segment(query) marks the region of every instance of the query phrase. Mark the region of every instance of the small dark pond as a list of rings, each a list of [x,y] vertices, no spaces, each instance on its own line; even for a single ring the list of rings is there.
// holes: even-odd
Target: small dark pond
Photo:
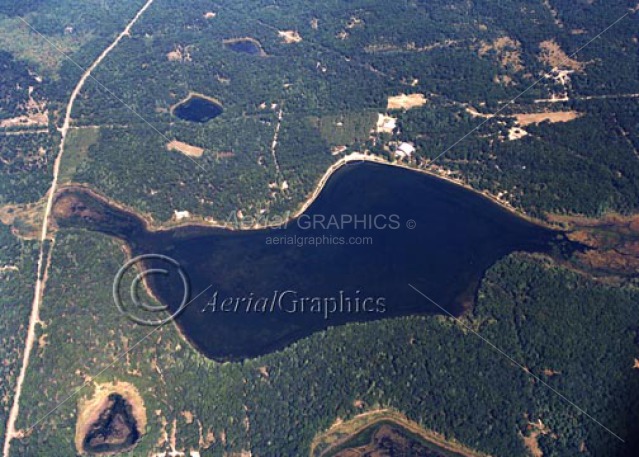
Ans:
[[[253,55],[260,55],[263,51],[260,45],[253,40],[249,39],[239,39],[237,40],[229,41],[225,42],[225,46],[231,50],[235,52],[248,54]]]
[[[223,113],[223,109],[221,105],[209,99],[195,95],[193,95],[173,108],[173,114],[183,120],[192,122],[205,123],[217,117]]]
[[[98,454],[119,452],[131,448],[138,440],[140,435],[138,430],[137,425],[132,413],[130,404],[119,394],[110,394],[107,408],[101,413],[97,421],[92,425],[83,441],[83,447],[85,451]]]

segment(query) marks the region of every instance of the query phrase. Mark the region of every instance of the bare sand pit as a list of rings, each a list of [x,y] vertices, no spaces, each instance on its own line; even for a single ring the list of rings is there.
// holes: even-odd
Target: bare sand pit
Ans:
[[[166,54],[168,60],[174,62],[191,62],[192,58],[190,52],[191,46],[186,46],[176,45],[174,50]]]
[[[402,109],[407,110],[425,105],[428,101],[424,95],[425,94],[416,93],[414,94],[400,94],[396,96],[392,96],[388,98],[387,109],[392,110]]]
[[[540,52],[538,57],[541,62],[554,68],[563,69],[567,69],[575,71],[583,71],[586,65],[585,63],[577,61],[566,54],[555,40],[547,40],[539,44]]]
[[[283,31],[278,31],[278,35],[281,37],[283,42],[287,44],[289,44],[298,43],[302,41],[302,37],[301,36],[297,31],[293,30],[285,30]]]
[[[177,151],[185,155],[190,157],[194,157],[198,158],[202,156],[204,152],[204,149],[196,146],[190,145],[181,141],[173,140],[166,145],[166,148],[171,151]]]
[[[508,139],[509,141],[513,141],[521,139],[528,135],[528,132],[523,129],[519,127],[513,127],[509,130],[508,135]]]
[[[376,133],[392,133],[397,125],[397,119],[380,113],[378,115],[378,119],[376,125]]]
[[[131,407],[131,411],[132,415],[135,420],[137,429],[142,436],[145,433],[147,418],[144,401],[135,386],[127,382],[116,381],[115,383],[108,383],[96,385],[94,394],[92,398],[83,398],[79,400],[76,426],[75,441],[76,448],[80,454],[84,454],[84,440],[93,425],[98,421],[100,417],[109,406],[111,400],[109,398],[112,394],[116,394],[122,397]]]
[[[548,112],[540,113],[518,114],[512,115],[516,120],[518,125],[523,127],[529,125],[542,123],[547,121],[551,123],[563,123],[572,121],[582,116],[583,114],[573,110],[573,111]]]
[[[518,41],[507,36],[503,36],[494,40],[493,42],[482,41],[478,50],[479,57],[483,57],[493,52],[503,68],[511,68],[517,72],[522,71],[524,68],[521,56],[521,43]]]

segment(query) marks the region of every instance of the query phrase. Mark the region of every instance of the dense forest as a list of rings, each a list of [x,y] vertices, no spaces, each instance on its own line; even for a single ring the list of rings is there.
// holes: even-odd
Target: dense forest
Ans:
[[[156,0],[132,31],[94,72],[76,101],[60,182],[84,184],[163,223],[182,210],[201,218],[227,219],[230,214],[286,214],[306,199],[328,167],[348,152],[364,151],[393,160],[394,144],[407,140],[418,148],[409,165],[449,174],[479,190],[502,196],[519,210],[543,219],[548,212],[600,216],[609,212],[636,213],[639,208],[639,47],[635,12],[615,23],[637,0],[480,0],[472,2],[440,0],[375,1],[227,0]],[[135,384],[144,397],[149,420],[146,433],[132,456],[170,448],[162,436],[176,426],[176,449],[200,449],[203,456],[250,450],[255,455],[307,455],[311,439],[339,419],[380,407],[396,409],[418,423],[477,450],[495,455],[525,455],[524,437],[537,433],[543,455],[631,455],[639,401],[636,371],[639,301],[636,279],[617,288],[560,267],[543,258],[513,255],[486,272],[474,310],[460,323],[446,318],[422,316],[328,329],[272,355],[221,366],[202,358],[168,325],[123,359],[117,357],[149,332],[120,317],[111,300],[111,279],[126,258],[115,241],[78,230],[57,233],[38,337],[27,376],[18,425],[27,429],[93,374],[97,383],[120,379]],[[144,0],[26,1],[0,3],[0,206],[41,203],[50,183],[66,104],[82,73],[125,26]],[[11,403],[33,291],[38,242],[16,237],[16,220],[0,226],[0,352],[0,439]],[[12,455],[72,455],[77,403],[72,399],[12,446]],[[194,91],[217,99],[224,114],[202,125],[175,118],[172,107]],[[541,122],[523,126],[527,136],[510,141],[518,113],[573,111],[579,115],[568,122]],[[388,98],[400,94],[423,94],[428,103],[408,110],[388,108]],[[224,40],[244,37],[257,39],[265,55],[234,52]],[[527,368],[534,378],[501,356],[462,325],[468,325]],[[202,157],[188,157],[166,147],[174,139],[202,149]],[[398,125],[389,134],[374,131],[378,113],[395,117]],[[555,389],[626,441],[625,445],[547,387]],[[46,121],[30,124],[18,119],[46,109]],[[589,43],[614,22],[614,28]],[[92,393],[92,383],[80,395]]]
[[[81,386],[88,375],[100,374],[79,395],[90,396],[94,384],[117,379],[133,383],[143,395],[149,418],[147,432],[133,454],[137,455],[170,448],[161,438],[163,430],[171,434],[175,422],[177,450],[200,449],[203,456],[250,450],[255,455],[307,455],[311,439],[339,418],[346,419],[368,409],[390,408],[403,412],[412,420],[472,448],[494,455],[525,455],[522,437],[531,434],[540,420],[543,427],[538,442],[545,455],[628,455],[636,435],[639,381],[632,367],[638,352],[639,293],[635,286],[611,287],[554,265],[543,257],[512,255],[494,266],[484,277],[474,312],[457,323],[453,318],[420,316],[344,326],[320,332],[280,352],[239,363],[218,364],[205,359],[184,342],[172,326],[161,327],[124,358],[117,357],[152,330],[136,326],[119,314],[111,302],[111,279],[124,259],[113,240],[87,232],[65,231],[59,234],[42,318],[46,325],[41,332],[47,344],[37,348],[28,376],[20,425],[27,426],[40,418],[72,389]],[[65,448],[72,454],[76,400],[64,403],[55,414],[44,419],[27,439],[15,443],[15,455],[29,455],[28,449],[38,448],[46,456]],[[580,408],[626,441],[625,445],[582,412]],[[41,379],[49,379],[42,396]],[[530,372],[511,362],[503,353]],[[480,338],[498,347],[502,354]]]

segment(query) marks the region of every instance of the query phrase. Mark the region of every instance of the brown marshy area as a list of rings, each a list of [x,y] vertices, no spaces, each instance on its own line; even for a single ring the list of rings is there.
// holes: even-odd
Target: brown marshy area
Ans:
[[[83,201],[72,194],[65,193],[61,193],[55,198],[55,203],[52,208],[54,219],[63,218],[69,218],[73,217],[82,219],[99,221],[104,220],[105,215],[102,212],[94,210],[90,205],[88,205]]]
[[[567,235],[570,240],[581,243],[589,248],[583,252],[575,253],[575,261],[578,267],[597,275],[631,277],[637,277],[639,273],[639,215],[625,216],[614,214],[610,214],[600,218],[589,218],[581,216],[566,216],[552,215],[548,217],[551,222],[562,225],[567,231]]]
[[[137,390],[132,384],[124,382],[117,382],[97,385],[93,397],[81,399],[78,405],[78,420],[76,426],[75,442],[76,448],[80,454],[108,454],[130,450],[135,446],[145,431],[147,419],[143,400]]]
[[[481,457],[485,455],[467,447],[453,440],[446,439],[443,435],[424,428],[397,411],[383,409],[370,411],[359,415],[348,421],[337,420],[327,431],[315,437],[311,445],[310,457],[347,457],[364,456],[379,457],[391,455],[418,455],[428,457]]]

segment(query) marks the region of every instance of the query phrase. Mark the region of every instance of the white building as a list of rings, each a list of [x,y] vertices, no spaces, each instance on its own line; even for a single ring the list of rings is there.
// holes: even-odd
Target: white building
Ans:
[[[400,144],[395,152],[395,156],[397,159],[404,160],[410,159],[412,157],[416,150],[415,146],[411,143],[405,142]]]

